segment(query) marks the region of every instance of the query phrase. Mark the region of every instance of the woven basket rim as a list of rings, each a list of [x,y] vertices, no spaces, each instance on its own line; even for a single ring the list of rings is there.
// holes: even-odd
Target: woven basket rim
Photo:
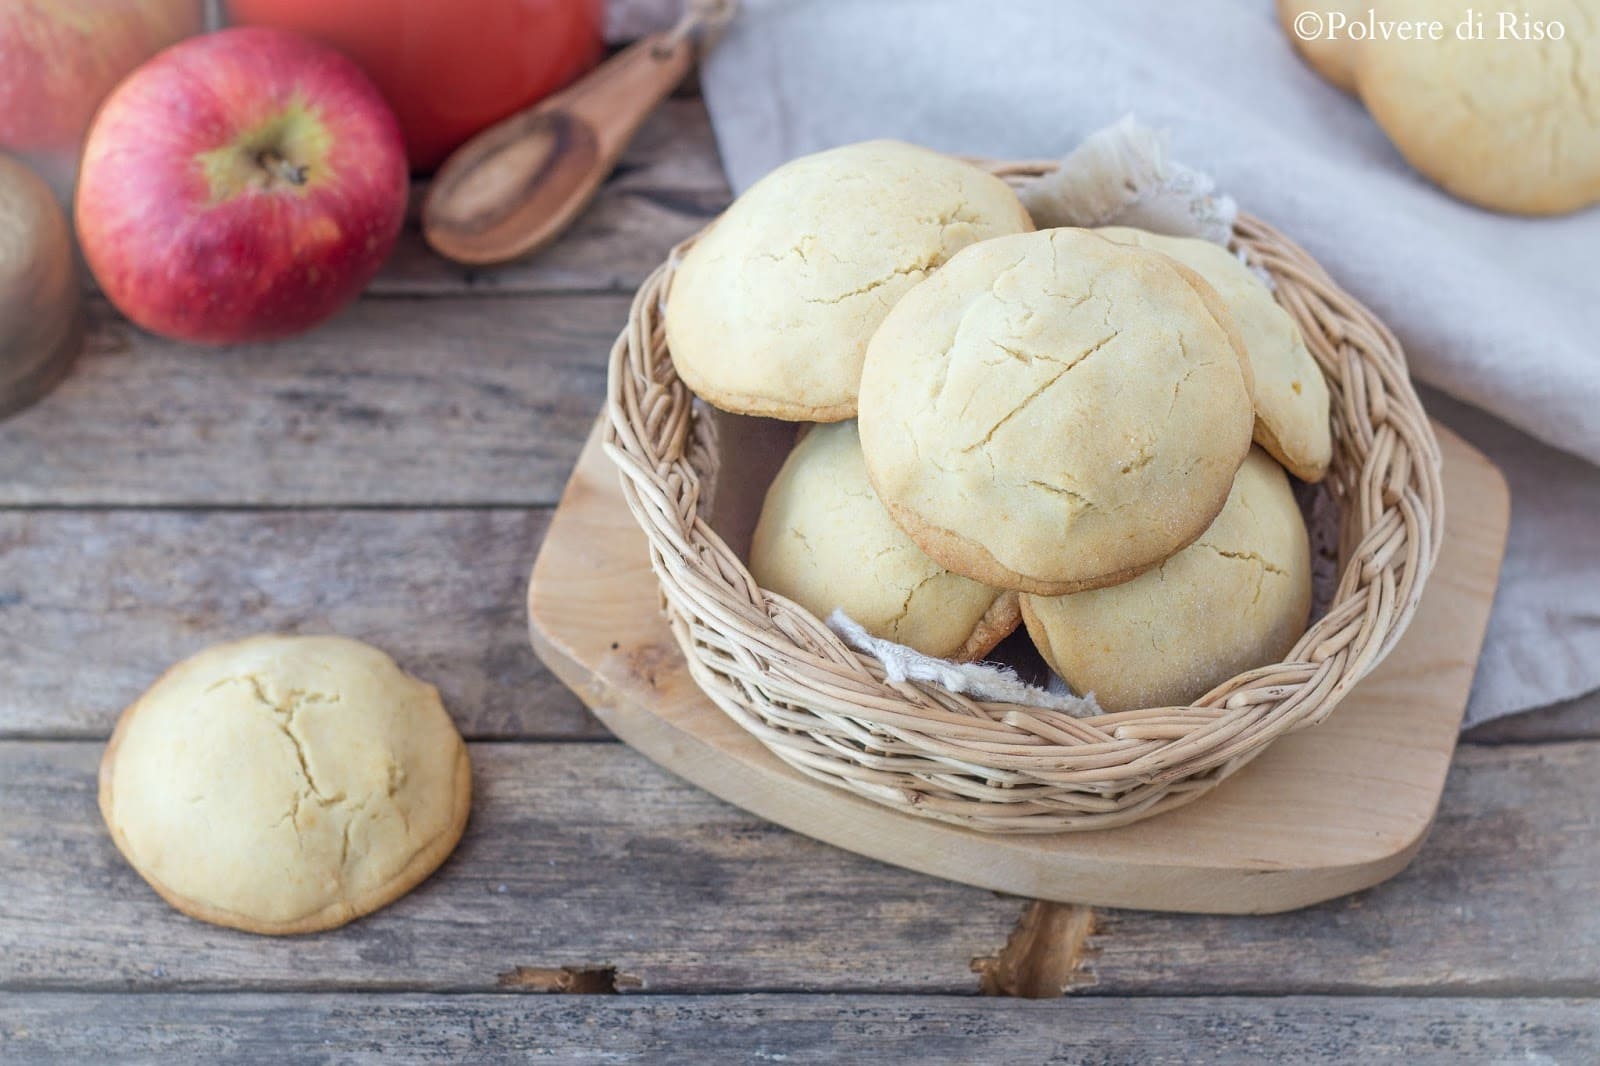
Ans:
[[[887,682],[881,663],[854,650],[803,607],[760,588],[746,566],[702,517],[702,504],[717,464],[709,419],[695,416],[692,396],[673,371],[660,311],[675,265],[699,234],[677,246],[638,290],[609,362],[605,449],[621,471],[625,501],[646,535],[667,618],[696,680],[714,703],[792,767],[881,803],[941,820],[997,832],[1048,832],[1118,826],[1194,800],[1259,753],[1275,738],[1323,720],[1392,647],[1411,618],[1440,548],[1443,511],[1439,445],[1409,378],[1401,347],[1381,320],[1340,289],[1310,256],[1268,224],[1242,213],[1234,226],[1234,243],[1269,274],[1329,383],[1336,443],[1329,484],[1343,514],[1342,572],[1332,603],[1282,661],[1237,675],[1188,706],[1114,712],[1082,720],[1042,708],[977,701],[925,682]],[[1047,172],[1054,162],[993,160],[982,165],[1015,183]]]

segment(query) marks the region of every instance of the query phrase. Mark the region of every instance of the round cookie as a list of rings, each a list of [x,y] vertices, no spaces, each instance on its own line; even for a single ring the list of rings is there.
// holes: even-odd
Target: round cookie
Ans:
[[[1186,265],[1206,280],[1223,300],[1239,330],[1251,365],[1254,387],[1254,439],[1300,480],[1318,482],[1325,476],[1332,456],[1328,385],[1292,318],[1255,274],[1226,248],[1207,240],[1160,235],[1126,227],[1107,227],[1094,231],[1110,240],[1158,251]]]
[[[1016,592],[998,591],[952,573],[935,563],[890,519],[868,482],[855,422],[811,427],[792,451],[768,491],[751,545],[750,567],[760,586],[794,601],[822,618],[839,607],[869,632],[939,658],[973,660],[987,653],[1020,623]]]
[[[1511,11],[1518,27],[1528,21],[1561,22],[1565,36],[1558,40],[1499,39],[1498,10],[1482,12],[1485,39],[1458,40],[1453,30],[1465,11],[1459,0],[1389,0],[1383,15],[1399,19],[1440,19],[1446,27],[1441,41],[1372,40],[1361,47],[1357,68],[1358,89],[1371,114],[1410,164],[1451,194],[1489,209],[1535,215],[1566,213],[1600,202],[1600,103],[1600,47],[1600,5],[1590,0],[1528,0]]]
[[[1375,6],[1378,0],[1277,0],[1278,14],[1283,31],[1302,58],[1327,82],[1348,93],[1356,93],[1356,56],[1362,42],[1350,38],[1342,27],[1365,17],[1367,10]],[[1330,27],[1330,16],[1343,16],[1341,27]],[[1301,35],[1302,29],[1316,35],[1307,37]],[[1306,19],[1304,26],[1296,21]]]
[[[386,905],[432,874],[459,841],[469,813],[471,778],[467,751],[434,687],[407,675],[383,652],[349,638],[266,635],[211,647],[173,667],[122,715],[100,765],[99,804],[118,850],[169,904],[192,917],[257,933],[290,934],[330,929]]]
[[[1239,472],[1225,508],[1199,540],[1146,574],[1121,585],[1054,598],[1022,596],[1022,610],[1029,635],[1051,667],[1079,693],[1092,692],[1106,711],[1186,705],[1242,671],[1279,661],[1305,632],[1312,596],[1308,534],[1284,472],[1265,452],[1254,448]]]
[[[672,281],[664,315],[667,340],[678,375],[699,397],[724,410],[798,421],[831,422],[854,417],[863,355],[869,337],[900,296],[959,249],[986,238],[1031,230],[1033,224],[1015,194],[1003,181],[967,163],[918,147],[889,140],[849,145],[797,159],[773,171],[745,192],[687,252]]]
[[[1198,276],[1162,254],[1111,242],[1083,229],[1057,229],[990,240],[964,250],[898,302],[871,341],[862,378],[860,432],[870,482],[896,521],[937,563],[986,585],[1051,596],[1116,583],[1152,567],[1199,536],[1219,511],[1249,447],[1253,416],[1243,348],[1219,298]]]

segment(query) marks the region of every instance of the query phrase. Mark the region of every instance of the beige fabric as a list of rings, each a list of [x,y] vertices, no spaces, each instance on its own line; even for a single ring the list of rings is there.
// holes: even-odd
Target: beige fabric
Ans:
[[[1237,335],[1213,315],[1219,299],[1182,267],[1158,253],[1112,243],[1086,230],[1057,229],[987,241],[965,250],[902,299],[870,342],[861,390],[861,438],[871,482],[895,519],[930,556],[950,569],[988,585],[1051,595],[1127,580],[1198,537],[1220,509],[1248,448],[1253,417]]]
[[[1310,483],[1323,479],[1332,458],[1328,384],[1289,314],[1277,303],[1264,283],[1239,259],[1220,245],[1198,239],[1160,235],[1132,228],[1108,227],[1095,231],[1110,240],[1151,249],[1170,256],[1199,273],[1221,297],[1240,332],[1253,373],[1255,414],[1254,439],[1297,477]]]
[[[941,659],[974,659],[984,654],[1021,622],[1015,594],[1000,592],[945,570],[926,555],[890,518],[868,483],[855,421],[812,427],[792,451],[769,490],[752,541],[749,567],[763,588],[793,600],[823,619],[839,608],[869,633]]]
[[[465,747],[434,688],[403,673],[385,653],[359,642],[337,637],[262,636],[209,648],[174,667],[123,714],[101,765],[100,806],[113,838],[130,863],[175,907],[194,917],[255,932],[288,933],[330,928],[387,904],[430,874],[453,848],[465,825],[470,797],[470,771]]]
[[[1600,0],[1525,0],[1505,9],[1517,27],[1533,21],[1560,22],[1565,36],[1559,40],[1500,39],[1500,8],[1476,8],[1484,23],[1484,39],[1460,40],[1454,32],[1469,6],[1460,0],[1387,0],[1382,14],[1389,19],[1440,20],[1445,28],[1441,41],[1372,40],[1358,51],[1357,80],[1362,100],[1408,162],[1452,194],[1490,209],[1529,214],[1565,213],[1600,201]]]
[[[1283,470],[1264,451],[1253,449],[1237,476],[1226,506],[1200,539],[1153,570],[1121,585],[1054,598],[1022,597],[1023,612],[1029,634],[1047,661],[1078,693],[1092,693],[1107,711],[1189,704],[1241,671],[1278,662],[1305,631],[1311,602],[1311,573],[1307,531]]]
[[[831,422],[854,417],[863,355],[869,337],[900,296],[960,248],[986,238],[1033,229],[1016,195],[1000,180],[966,163],[917,146],[877,140],[818,153],[782,165],[741,196],[685,256],[673,279],[666,310],[667,339],[679,376],[704,400],[729,411],[803,421]]]

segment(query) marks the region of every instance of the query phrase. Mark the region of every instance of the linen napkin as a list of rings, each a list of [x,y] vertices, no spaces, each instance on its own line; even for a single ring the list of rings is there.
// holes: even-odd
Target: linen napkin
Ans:
[[[1423,396],[1431,412],[1489,454],[1507,474],[1513,492],[1513,522],[1507,560],[1466,720],[1469,724],[1577,696],[1600,684],[1600,440],[1600,208],[1548,220],[1499,215],[1457,202],[1410,169],[1358,102],[1323,82],[1294,56],[1269,0],[748,0],[707,60],[701,81],[725,167],[736,192],[794,155],[874,137],[897,137],[956,153],[1021,158],[1060,157],[1088,134],[1129,113],[1170,134],[1171,157],[1214,177],[1220,190],[1290,235],[1397,332],[1417,378],[1436,388]],[[670,22],[677,5],[627,0],[629,28]]]

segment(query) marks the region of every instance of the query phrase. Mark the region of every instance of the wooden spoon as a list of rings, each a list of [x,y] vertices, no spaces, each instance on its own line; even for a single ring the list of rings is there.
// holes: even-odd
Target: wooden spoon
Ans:
[[[462,264],[499,264],[543,247],[560,235],[594,195],[645,118],[679,84],[694,62],[695,46],[685,33],[662,33],[646,37],[604,63],[571,87],[481,132],[453,153],[436,175],[423,206],[422,223],[425,240],[441,254]]]

